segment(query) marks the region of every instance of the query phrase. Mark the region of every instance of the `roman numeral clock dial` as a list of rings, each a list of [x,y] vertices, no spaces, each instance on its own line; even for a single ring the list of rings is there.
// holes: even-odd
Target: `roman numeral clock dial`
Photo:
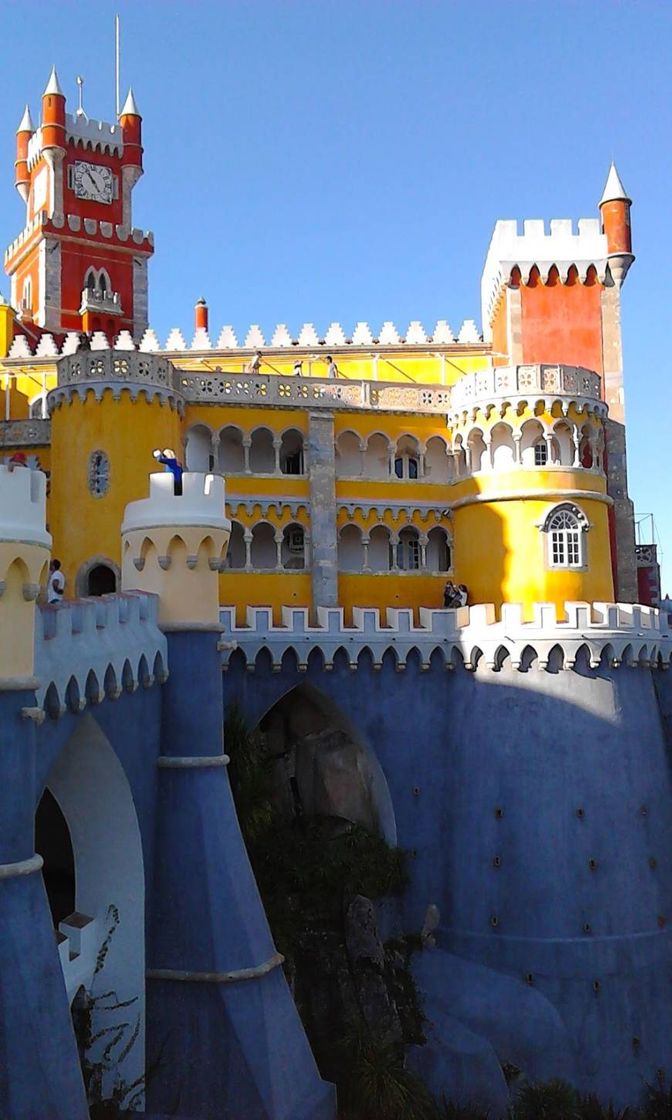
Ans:
[[[112,203],[113,195],[113,175],[110,168],[83,161],[75,161],[72,178],[74,192],[77,198],[108,204]]]

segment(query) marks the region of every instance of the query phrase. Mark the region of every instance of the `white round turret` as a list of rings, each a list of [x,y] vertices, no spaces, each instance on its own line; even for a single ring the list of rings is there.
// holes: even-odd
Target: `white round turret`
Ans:
[[[166,629],[219,628],[219,590],[218,573],[223,569],[230,532],[230,522],[225,513],[225,490],[223,477],[190,471],[182,476],[182,493],[176,493],[173,475],[168,472],[150,475],[150,497],[128,504],[122,526],[122,590],[135,589],[155,593],[160,597],[159,622]]]
[[[52,539],[45,526],[46,512],[46,476],[42,473],[20,465],[11,470],[6,466],[0,466],[0,631],[3,640],[0,644],[0,679],[5,687],[28,687],[34,674],[35,622],[35,606],[41,583],[46,582]]]

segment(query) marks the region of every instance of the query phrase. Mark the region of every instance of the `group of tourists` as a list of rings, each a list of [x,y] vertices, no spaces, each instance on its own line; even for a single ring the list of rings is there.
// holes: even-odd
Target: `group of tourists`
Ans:
[[[468,590],[465,584],[455,584],[451,581],[447,581],[444,587],[443,598],[443,605],[445,609],[453,609],[468,605]]]

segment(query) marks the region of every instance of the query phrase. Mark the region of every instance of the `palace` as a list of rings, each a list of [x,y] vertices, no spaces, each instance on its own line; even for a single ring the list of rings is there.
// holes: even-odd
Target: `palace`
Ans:
[[[331,1120],[333,1088],[321,1080],[283,975],[239,831],[228,784],[222,731],[225,707],[234,702],[295,761],[287,779],[310,802],[298,744],[337,728],[357,760],[343,802],[328,781],[329,759],[315,756],[331,815],[375,822],[385,838],[413,852],[413,872],[397,918],[404,930],[419,930],[429,906],[437,916],[435,949],[421,952],[416,975],[431,1023],[427,1043],[408,1058],[433,1091],[504,1114],[510,1100],[505,1067],[539,1080],[559,1076],[620,1105],[635,1104],[643,1083],[672,1070],[665,1043],[672,1021],[664,983],[672,971],[672,789],[668,762],[672,636],[650,597],[643,605],[627,480],[620,300],[632,253],[629,199],[613,163],[593,218],[496,222],[481,275],[481,324],[377,324],[277,326],[268,340],[256,325],[239,341],[231,325],[212,332],[206,300],[197,300],[189,342],[177,327],[162,341],[150,325],[147,276],[154,236],[133,226],[132,192],[143,171],[142,120],[132,91],[114,124],[69,112],[54,69],[43,95],[37,128],[27,106],[17,131],[16,186],[26,206],[26,224],[4,254],[12,295],[0,308],[0,711],[7,738],[0,762],[0,1034],[7,1058],[0,1080],[0,1113],[9,1120],[81,1119],[87,1112],[69,1010],[96,985],[98,953],[114,919],[104,982],[134,1004],[139,1042],[107,1076],[143,1084],[133,1107],[206,1120],[222,1106],[250,1120]],[[60,559],[67,587],[63,604],[40,605],[50,555]],[[151,474],[155,449],[173,449],[185,468],[181,493],[169,473]],[[469,606],[443,610],[448,580],[467,586]],[[163,1056],[160,1076],[143,1082],[146,1068]]]

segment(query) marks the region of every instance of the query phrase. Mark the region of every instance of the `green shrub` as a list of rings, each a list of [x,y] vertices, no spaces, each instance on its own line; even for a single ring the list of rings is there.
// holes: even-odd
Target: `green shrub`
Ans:
[[[630,1108],[619,1110],[614,1107],[612,1103],[603,1106],[593,1094],[581,1098],[579,1113],[582,1120],[638,1120],[640,1114],[638,1110]]]
[[[348,1070],[348,1076],[339,1087],[339,1102],[344,1120],[440,1120],[434,1100],[417,1076],[405,1068],[403,1057],[397,1048],[380,1040],[362,1023],[351,1026],[339,1047],[343,1064]]]
[[[546,1083],[527,1083],[518,1090],[513,1110],[513,1120],[581,1120],[580,1103],[575,1089],[565,1081],[553,1080]]]

